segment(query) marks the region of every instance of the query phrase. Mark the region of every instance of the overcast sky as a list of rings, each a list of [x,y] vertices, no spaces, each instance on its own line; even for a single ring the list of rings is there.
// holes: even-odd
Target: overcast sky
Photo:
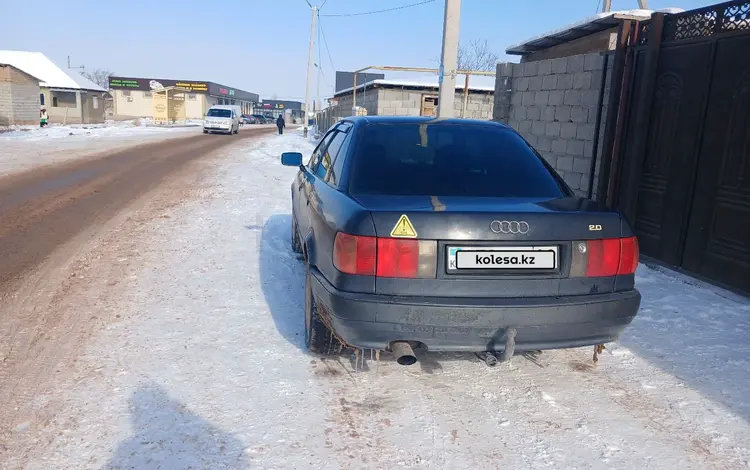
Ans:
[[[85,65],[88,69],[105,68],[124,76],[211,81],[261,94],[261,98],[304,99],[311,12],[306,0],[227,0],[222,2],[162,0],[158,1],[130,0],[122,2],[85,0],[35,0],[32,8],[28,2],[0,0],[0,49],[40,51],[64,68],[69,54],[73,65]],[[357,16],[326,16],[367,12],[416,3],[421,0],[327,0],[321,11],[321,30],[326,39],[314,47],[324,74],[320,85],[321,95],[330,95],[333,86],[334,70],[351,70],[371,65],[390,65],[436,67],[435,58],[440,54],[444,0],[390,12]],[[548,30],[557,28],[595,14],[601,6],[596,0],[462,0],[461,41],[487,39],[493,50],[504,56],[505,47]],[[649,0],[649,8],[679,7],[689,9],[708,4],[697,0]],[[613,9],[637,9],[637,0],[613,0]],[[320,6],[326,0],[309,0]],[[518,61],[518,57],[505,57],[510,61]]]

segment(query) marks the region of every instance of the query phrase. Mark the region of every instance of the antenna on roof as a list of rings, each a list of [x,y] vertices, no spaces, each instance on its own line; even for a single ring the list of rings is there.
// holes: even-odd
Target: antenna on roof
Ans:
[[[70,69],[80,69],[81,73],[85,71],[85,66],[71,66],[70,57],[68,54],[67,59],[67,68]]]

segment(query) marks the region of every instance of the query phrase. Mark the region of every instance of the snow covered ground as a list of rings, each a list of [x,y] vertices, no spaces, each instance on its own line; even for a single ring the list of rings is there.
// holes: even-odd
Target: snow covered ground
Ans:
[[[99,272],[86,298],[74,299],[83,316],[117,313],[119,319],[94,337],[72,376],[54,396],[64,402],[63,411],[44,425],[19,421],[15,434],[35,441],[28,468],[439,468],[716,469],[750,467],[750,301],[641,265],[637,283],[644,296],[642,312],[619,344],[610,345],[594,367],[591,348],[545,352],[538,356],[517,356],[509,363],[490,369],[470,355],[430,354],[417,367],[405,368],[384,357],[378,363],[369,356],[355,368],[353,358],[323,359],[306,354],[303,343],[303,264],[289,251],[290,221],[289,186],[296,170],[280,166],[277,158],[283,150],[311,152],[311,144],[296,133],[240,143],[227,149],[196,198],[151,220],[132,239],[132,248],[101,264],[134,263],[125,279],[114,280]],[[105,290],[119,281],[117,294]],[[38,397],[40,404],[54,398]],[[9,469],[21,461],[9,460]]]
[[[34,167],[82,157],[88,154],[121,148],[132,145],[200,133],[202,129],[194,124],[182,127],[163,127],[144,125],[136,125],[135,121],[112,122],[104,124],[66,125],[54,124],[44,128],[29,126],[18,127],[8,132],[0,132],[0,176]]]
[[[137,135],[144,135],[168,132],[173,132],[177,129],[192,128],[200,127],[202,121],[188,121],[179,126],[154,126],[150,120],[140,119],[128,121],[108,121],[102,124],[72,124],[66,125],[52,124],[43,128],[36,126],[18,126],[10,128],[0,133],[0,142],[6,142],[16,140],[31,141],[35,142],[63,138],[67,139],[71,137],[93,139],[111,137],[117,137]]]

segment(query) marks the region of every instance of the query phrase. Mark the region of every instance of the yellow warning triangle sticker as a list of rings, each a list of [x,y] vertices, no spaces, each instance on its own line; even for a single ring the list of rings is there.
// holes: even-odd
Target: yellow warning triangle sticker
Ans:
[[[394,227],[390,235],[391,237],[402,238],[417,238],[417,233],[408,217],[402,214],[398,221]]]

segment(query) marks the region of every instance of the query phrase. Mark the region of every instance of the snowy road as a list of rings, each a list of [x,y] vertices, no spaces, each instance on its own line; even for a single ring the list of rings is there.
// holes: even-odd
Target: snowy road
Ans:
[[[103,325],[56,393],[32,398],[28,420],[19,420],[0,442],[6,468],[438,468],[717,469],[750,467],[750,301],[641,266],[637,282],[644,295],[642,312],[619,345],[609,345],[598,365],[592,366],[590,349],[546,352],[537,357],[515,357],[511,363],[490,369],[469,355],[431,354],[415,368],[401,367],[384,357],[379,363],[368,358],[356,370],[350,357],[325,360],[308,356],[303,347],[303,265],[288,249],[290,222],[289,189],[295,170],[279,166],[278,157],[283,150],[311,151],[311,145],[294,133],[227,147],[189,201],[148,218],[107,250],[87,254],[85,289],[74,290],[66,302],[76,307],[82,317],[98,317]]]
[[[187,127],[168,127],[135,125],[135,121],[126,121],[114,122],[110,121],[105,124],[75,125],[54,125],[43,128],[25,127],[21,130],[10,132],[0,132],[0,177],[38,167],[55,164],[82,158],[107,151],[114,151],[140,144],[183,138],[187,136],[201,134],[201,127],[194,125]],[[267,127],[276,127],[271,125],[244,126],[245,130],[252,128]]]

